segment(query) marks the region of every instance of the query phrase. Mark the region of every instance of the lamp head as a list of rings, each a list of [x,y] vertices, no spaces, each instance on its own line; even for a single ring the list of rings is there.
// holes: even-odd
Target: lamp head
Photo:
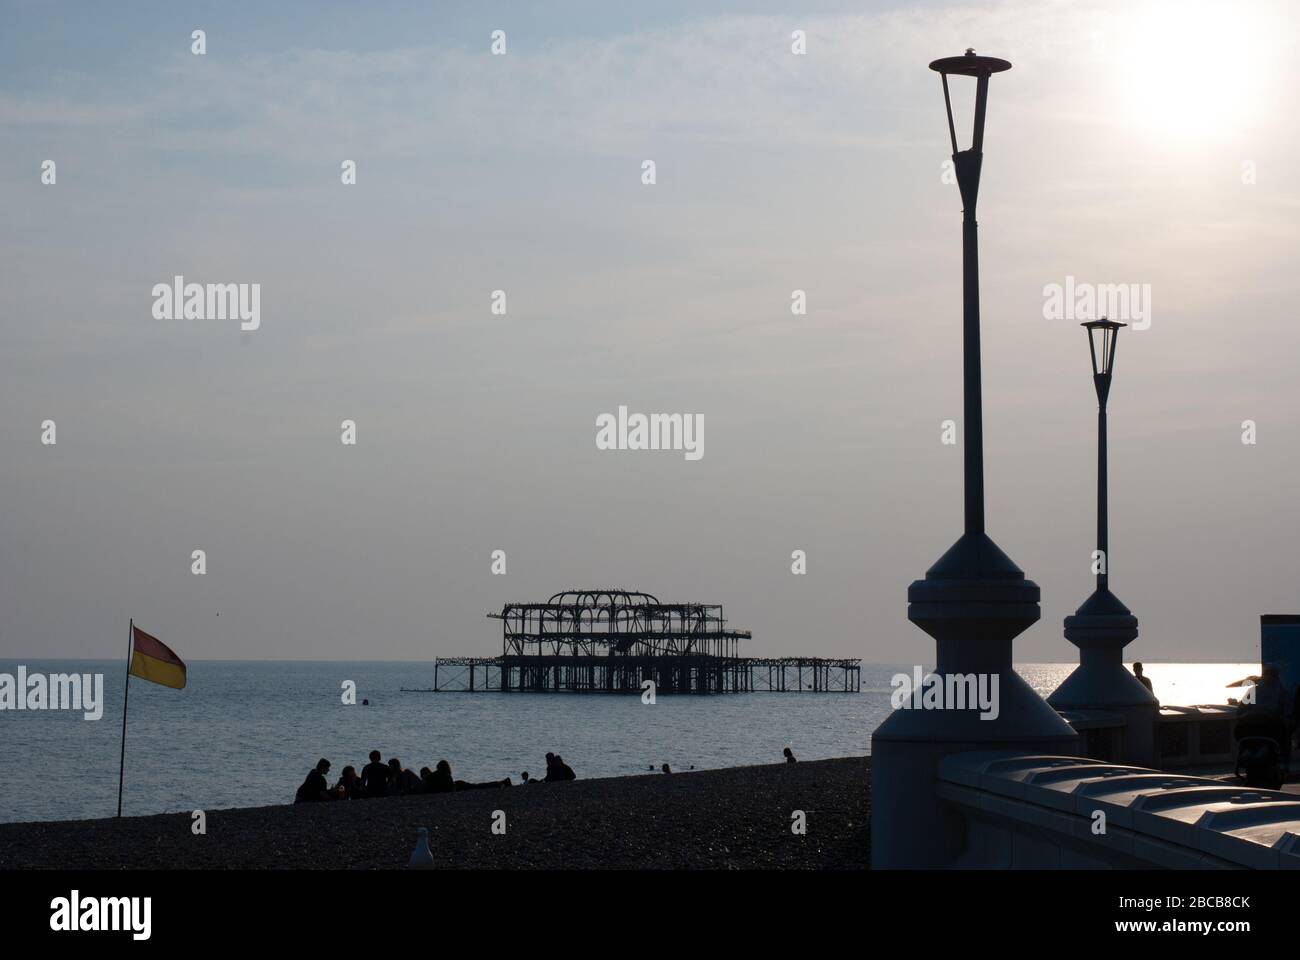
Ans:
[[[1099,408],[1104,412],[1110,389],[1118,332],[1126,324],[1109,320],[1104,317],[1100,320],[1081,323],[1088,333],[1094,383],[1099,403]]]
[[[982,150],[988,83],[988,79],[992,74],[1009,70],[1012,66],[1010,62],[999,58],[976,55],[973,48],[968,48],[964,55],[937,59],[929,64],[929,68],[941,74],[953,155],[963,152],[957,146],[948,82],[949,75],[975,77],[977,82],[975,105],[975,114],[970,153],[979,154]]]
[[[1109,377],[1112,371],[1119,329],[1127,325],[1121,322],[1111,321],[1104,317],[1100,320],[1085,322],[1081,324],[1088,332],[1094,377],[1102,376]]]
[[[930,68],[942,74],[972,76],[977,77],[1010,70],[1012,64],[1008,61],[999,58],[977,55],[972,48],[968,48],[964,55],[937,59],[929,64]]]

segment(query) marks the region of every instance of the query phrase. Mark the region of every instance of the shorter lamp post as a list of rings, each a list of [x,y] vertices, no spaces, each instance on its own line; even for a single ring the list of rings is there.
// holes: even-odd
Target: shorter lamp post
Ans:
[[[1098,712],[1102,725],[1086,724],[1097,731],[1111,730],[1110,739],[1093,735],[1085,739],[1084,753],[1106,760],[1151,766],[1155,761],[1155,726],[1159,705],[1151,693],[1122,665],[1123,648],[1138,635],[1138,619],[1109,589],[1107,405],[1119,332],[1125,324],[1105,318],[1081,324],[1088,333],[1094,385],[1098,401],[1097,495],[1097,548],[1093,556],[1096,572],[1096,586],[1091,596],[1064,623],[1064,637],[1080,648],[1080,664],[1048,698],[1048,703],[1058,710],[1073,712]],[[1107,712],[1122,721],[1119,726],[1105,724]]]
[[[1108,591],[1108,493],[1107,406],[1119,330],[1126,324],[1104,318],[1098,321],[1091,321],[1080,324],[1087,330],[1092,363],[1094,385],[1098,400],[1098,469],[1097,502],[1097,591]]]

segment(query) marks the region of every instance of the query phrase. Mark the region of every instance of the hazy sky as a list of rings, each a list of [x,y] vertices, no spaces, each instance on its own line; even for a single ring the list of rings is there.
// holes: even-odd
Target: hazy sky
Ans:
[[[886,662],[931,663],[934,643],[906,620],[906,589],[961,533],[961,447],[941,444],[941,421],[960,418],[960,197],[941,169],[949,151],[940,82],[926,63],[972,46],[1016,65],[992,81],[980,207],[988,531],[1043,589],[1042,620],[1016,642],[1018,660],[1074,659],[1060,624],[1092,590],[1096,412],[1085,338],[1075,320],[1044,319],[1044,286],[1077,282],[1150,284],[1151,327],[1121,334],[1111,405],[1111,585],[1142,621],[1131,657],[1238,660],[1257,656],[1259,613],[1300,613],[1297,217],[1296,14],[1281,3],[797,4],[618,3],[4,4],[0,14],[0,385],[0,657],[124,656],[129,616],[188,658],[420,658],[498,652],[501,630],[484,613],[576,586],[621,586],[724,605],[732,625],[754,630],[748,653],[851,655]],[[261,329],[243,334],[236,320],[155,320],[151,287],[180,274],[195,282],[261,283]],[[703,415],[705,456],[596,449],[595,417],[618,409]],[[508,575],[490,575],[492,550],[506,550]],[[807,576],[789,572],[794,549],[807,550]],[[191,575],[192,550],[207,551],[207,575]],[[808,314],[791,314],[791,291],[806,290]],[[358,423],[357,445],[340,443],[342,420]],[[207,54],[191,54],[192,30],[206,30]],[[507,315],[489,312],[495,289],[507,291]],[[807,55],[791,53],[791,31],[806,31]],[[357,184],[340,183],[342,161],[356,161]],[[496,29],[507,33],[507,55],[488,49]],[[40,442],[45,419],[57,422],[57,444]],[[1257,444],[1241,443],[1245,419],[1257,422]],[[57,162],[57,184],[41,184],[46,159]]]

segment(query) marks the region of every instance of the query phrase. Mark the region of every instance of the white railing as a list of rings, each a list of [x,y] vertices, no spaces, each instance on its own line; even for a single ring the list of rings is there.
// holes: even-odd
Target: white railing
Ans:
[[[938,797],[966,819],[967,849],[952,867],[1068,868],[1144,867],[1149,868],[1261,868],[1300,867],[1300,795],[1237,786],[1233,783],[1075,757],[1047,756],[1003,751],[950,754],[938,763]]]

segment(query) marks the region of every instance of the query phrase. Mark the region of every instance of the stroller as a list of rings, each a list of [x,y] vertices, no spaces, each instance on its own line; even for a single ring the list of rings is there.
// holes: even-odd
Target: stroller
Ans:
[[[1238,743],[1234,774],[1248,786],[1275,790],[1280,789],[1289,772],[1289,749],[1290,733],[1284,720],[1276,714],[1259,712],[1247,712],[1240,716],[1234,728],[1234,737]]]

